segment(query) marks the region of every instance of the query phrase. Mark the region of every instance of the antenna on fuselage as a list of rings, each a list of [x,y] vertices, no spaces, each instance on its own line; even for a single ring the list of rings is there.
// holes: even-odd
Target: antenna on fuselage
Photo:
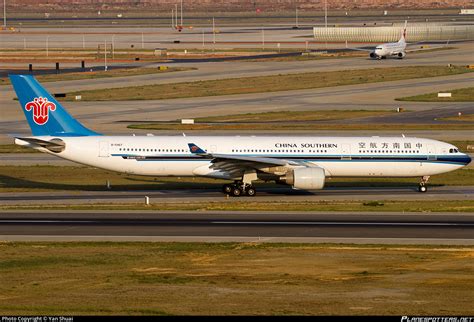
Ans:
[[[183,137],[186,137],[186,134],[184,132],[182,133]]]

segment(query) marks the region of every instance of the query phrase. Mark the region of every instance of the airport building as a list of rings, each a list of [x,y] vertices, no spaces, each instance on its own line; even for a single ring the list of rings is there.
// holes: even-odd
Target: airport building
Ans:
[[[395,24],[391,26],[371,26],[349,27],[314,27],[313,32],[316,41],[341,42],[389,42],[398,41],[400,37],[403,24]],[[409,23],[407,27],[407,33],[406,38],[408,42],[424,41],[474,40],[474,25],[464,24],[459,25],[438,23]]]

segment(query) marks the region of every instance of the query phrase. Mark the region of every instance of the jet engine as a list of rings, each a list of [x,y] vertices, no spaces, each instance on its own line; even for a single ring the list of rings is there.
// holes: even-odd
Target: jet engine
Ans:
[[[371,56],[369,57],[373,59],[377,58],[377,54],[376,56],[375,52],[370,52],[369,56]]]
[[[397,57],[400,59],[404,58],[406,55],[406,53],[405,52],[401,52],[397,54]]]
[[[280,179],[287,184],[292,185],[294,188],[312,190],[323,189],[325,182],[325,172],[323,168],[317,167],[307,167],[303,168],[296,168],[286,173],[286,175]]]

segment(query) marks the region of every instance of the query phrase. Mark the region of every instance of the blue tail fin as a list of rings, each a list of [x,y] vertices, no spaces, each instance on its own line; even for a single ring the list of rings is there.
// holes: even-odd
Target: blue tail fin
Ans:
[[[90,130],[85,127],[75,119],[49,94],[33,76],[27,75],[9,75],[10,79],[18,98],[24,113],[34,136],[86,136],[101,135]]]

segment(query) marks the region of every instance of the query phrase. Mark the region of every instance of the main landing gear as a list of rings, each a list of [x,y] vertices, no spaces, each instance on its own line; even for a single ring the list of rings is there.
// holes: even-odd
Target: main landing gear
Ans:
[[[423,176],[419,185],[418,190],[420,192],[427,192],[427,190],[428,190],[426,185],[428,181],[429,177],[430,176]]]
[[[254,196],[256,195],[256,191],[254,187],[253,186],[249,184],[245,184],[242,182],[236,182],[232,184],[225,184],[222,189],[225,194],[237,197],[245,195],[250,196]]]

